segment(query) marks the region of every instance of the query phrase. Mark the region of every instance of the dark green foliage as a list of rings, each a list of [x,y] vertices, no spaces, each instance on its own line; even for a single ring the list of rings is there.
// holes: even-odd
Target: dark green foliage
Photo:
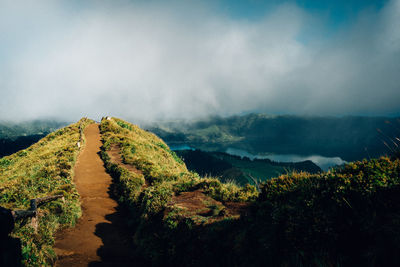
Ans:
[[[0,159],[0,166],[1,168],[5,168],[11,164],[11,160],[5,158],[1,158],[3,159]]]
[[[351,163],[339,170],[318,175],[298,174],[293,174],[270,180],[262,186],[262,191],[257,206],[257,211],[254,215],[254,230],[259,231],[260,237],[255,243],[264,243],[269,247],[274,248],[272,257],[278,257],[276,261],[286,262],[292,265],[297,265],[296,261],[306,264],[318,262],[324,266],[332,265],[377,266],[397,265],[400,261],[399,257],[394,251],[400,250],[400,161],[390,161],[387,157],[368,161]]]

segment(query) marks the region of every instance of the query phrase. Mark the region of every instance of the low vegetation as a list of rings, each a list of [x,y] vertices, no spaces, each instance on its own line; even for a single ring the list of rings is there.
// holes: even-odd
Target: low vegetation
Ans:
[[[400,248],[400,159],[383,157],[378,159],[367,160],[350,163],[341,168],[320,174],[295,173],[278,177],[263,184],[261,193],[257,203],[257,212],[253,215],[254,220],[253,229],[259,233],[259,238],[253,242],[260,245],[257,253],[267,255],[277,262],[292,265],[347,266],[397,266],[400,262],[400,258],[397,252]]]
[[[154,265],[173,264],[181,266],[189,265],[193,266],[216,265],[251,266],[267,265],[274,266],[356,266],[399,265],[400,259],[396,251],[400,249],[400,163],[399,158],[382,158],[350,163],[342,167],[328,172],[312,174],[301,172],[286,174],[262,183],[260,195],[253,186],[240,187],[232,183],[223,183],[214,178],[201,178],[196,174],[188,171],[161,140],[152,134],[117,119],[102,120],[101,126],[103,137],[103,157],[109,171],[113,173],[119,188],[120,200],[131,208],[135,242],[137,246],[137,252],[149,258]],[[117,164],[109,158],[111,148],[119,147],[122,164]],[[135,166],[129,171],[127,166]]]
[[[53,236],[57,229],[74,225],[81,213],[78,193],[73,183],[73,169],[79,150],[77,143],[81,138],[81,133],[87,125],[94,121],[83,119],[76,123],[68,126],[50,134],[35,144],[14,154],[0,159],[0,205],[6,208],[16,210],[29,208],[29,199],[61,194],[64,196],[64,201],[58,200],[45,204],[39,209],[38,220],[38,225],[36,229],[27,221],[18,222],[11,236],[21,239],[22,244],[22,257],[24,266],[45,266],[54,264],[56,256],[52,248],[54,241]]]

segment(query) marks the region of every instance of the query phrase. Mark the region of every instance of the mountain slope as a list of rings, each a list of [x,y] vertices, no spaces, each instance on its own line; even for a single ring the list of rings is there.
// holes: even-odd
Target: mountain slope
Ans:
[[[29,209],[29,199],[59,194],[64,194],[65,203],[59,200],[46,204],[40,208],[39,217],[39,224],[37,230],[33,229],[31,224],[16,223],[16,227],[12,235],[21,239],[22,245],[22,255],[24,264],[28,266],[34,266],[50,264],[56,259],[52,249],[53,235],[59,227],[73,226],[80,214],[79,196],[73,183],[73,168],[76,157],[80,150],[76,143],[83,142],[81,131],[93,121],[87,119],[83,119],[76,123],[68,126],[50,134],[35,144],[14,154],[0,159],[0,206],[11,209]]]

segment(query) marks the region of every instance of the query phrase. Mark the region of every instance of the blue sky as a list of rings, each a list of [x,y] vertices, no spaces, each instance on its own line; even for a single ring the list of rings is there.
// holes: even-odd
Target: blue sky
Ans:
[[[97,0],[82,1],[52,0],[23,1],[3,0],[0,5],[0,120],[51,117],[74,120],[83,116],[98,117],[109,115],[142,120],[177,119],[192,119],[216,114],[229,115],[252,111],[276,114],[321,115],[356,115],[391,116],[400,114],[400,4],[400,0],[376,1],[230,1],[226,0],[206,1],[174,1]]]
[[[311,28],[304,29],[299,39],[305,41],[316,36],[318,38],[329,38],[337,32],[352,26],[359,16],[361,12],[377,12],[389,1],[385,0],[333,0],[300,0],[292,1],[272,0],[268,1],[256,0],[218,0],[217,8],[222,13],[227,14],[234,19],[255,20],[259,20],[271,13],[284,3],[292,3],[303,9],[313,15],[319,18],[321,24],[317,33]]]
[[[317,0],[308,0],[286,1],[272,0],[268,1],[256,0],[216,0],[221,11],[221,12],[225,12],[235,18],[242,19],[259,19],[267,13],[271,12],[276,8],[283,3],[293,3],[302,8],[319,16],[323,16],[326,20],[326,22],[330,27],[335,28],[341,25],[346,25],[356,18],[359,13],[360,12],[366,9],[373,9],[378,10],[383,7],[387,0]]]

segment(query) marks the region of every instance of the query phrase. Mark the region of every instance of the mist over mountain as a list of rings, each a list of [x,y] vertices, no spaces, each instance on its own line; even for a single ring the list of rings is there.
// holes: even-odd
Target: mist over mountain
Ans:
[[[200,266],[400,266],[400,57],[400,0],[272,0],[268,1],[252,0],[0,0],[0,266]]]
[[[44,137],[49,133],[54,131],[68,124],[68,123],[59,121],[45,120],[36,120],[34,121],[27,121],[18,123],[7,121],[0,122],[0,157],[4,156],[9,155],[27,147]]]
[[[146,127],[158,135],[171,145],[185,144],[197,148],[214,151],[225,151],[229,148],[237,148],[256,154],[274,153],[279,154],[318,155],[329,157],[340,157],[347,161],[360,160],[364,158],[376,157],[390,153],[394,146],[393,141],[400,133],[400,118],[372,117],[311,117],[289,116],[271,116],[260,114],[250,114],[242,116],[234,116],[225,118],[217,117],[195,122],[174,122],[157,124]]]

